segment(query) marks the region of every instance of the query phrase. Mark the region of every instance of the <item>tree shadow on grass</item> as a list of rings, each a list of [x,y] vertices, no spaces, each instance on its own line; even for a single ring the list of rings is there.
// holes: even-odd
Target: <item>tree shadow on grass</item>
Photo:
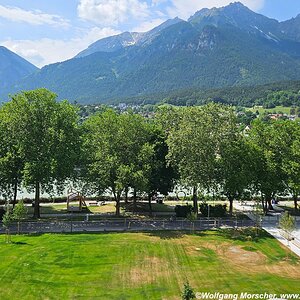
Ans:
[[[165,240],[175,239],[179,239],[186,235],[195,235],[201,237],[205,236],[206,234],[202,232],[197,231],[197,232],[183,231],[153,231],[148,233],[149,236],[158,237]]]
[[[11,243],[15,245],[31,245],[26,242],[18,241],[19,242],[12,241]]]
[[[142,213],[149,214],[149,204],[146,202],[137,202],[135,207],[132,202],[128,203],[121,203],[121,207],[123,208],[125,212],[132,213]],[[174,208],[164,203],[161,204],[157,203],[152,203],[152,211],[153,213],[157,212],[170,213],[174,213]]]
[[[152,231],[148,233],[149,236],[154,237],[160,237],[158,238],[166,240],[173,239],[178,239],[183,237],[186,233],[181,231]]]
[[[254,242],[258,242],[265,239],[273,238],[269,233],[262,229],[257,229],[253,227],[246,227],[244,228],[236,228],[238,229],[232,228],[225,228],[216,230],[217,235],[230,240],[233,240],[245,242],[251,241]]]

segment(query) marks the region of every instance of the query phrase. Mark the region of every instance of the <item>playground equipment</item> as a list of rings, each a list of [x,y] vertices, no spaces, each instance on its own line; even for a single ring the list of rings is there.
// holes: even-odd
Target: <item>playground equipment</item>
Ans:
[[[71,191],[68,192],[67,201],[67,211],[72,212],[79,212],[83,210],[87,209],[87,207],[84,196],[80,193],[81,192],[71,190]]]

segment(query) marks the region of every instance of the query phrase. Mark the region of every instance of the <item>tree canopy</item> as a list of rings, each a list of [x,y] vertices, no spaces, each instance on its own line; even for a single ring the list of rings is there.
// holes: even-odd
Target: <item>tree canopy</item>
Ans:
[[[20,176],[25,187],[35,191],[34,217],[40,217],[39,202],[41,190],[52,192],[54,183],[59,187],[63,188],[62,184],[73,172],[75,164],[78,159],[79,142],[78,119],[75,107],[65,101],[57,103],[55,94],[45,89],[38,89],[38,90],[23,92],[12,97],[11,101],[5,104],[1,109],[1,122],[7,126],[6,136],[10,137],[10,147],[6,147],[6,152],[3,156],[10,158],[16,165],[14,175],[20,183]],[[2,165],[2,172],[7,173],[10,166],[10,162]]]

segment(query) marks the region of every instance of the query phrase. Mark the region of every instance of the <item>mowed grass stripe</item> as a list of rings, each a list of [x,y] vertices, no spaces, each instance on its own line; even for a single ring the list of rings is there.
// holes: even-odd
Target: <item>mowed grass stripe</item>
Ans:
[[[188,280],[196,291],[204,291],[230,293],[246,292],[295,293],[300,283],[300,270],[299,259],[282,246],[274,239],[267,235],[256,241],[241,241],[233,238],[225,231],[209,231],[204,233],[188,234],[173,232],[89,234],[60,235],[50,234],[34,236],[12,236],[13,244],[4,244],[4,236],[0,247],[0,269],[1,273],[0,288],[1,299],[179,299],[183,283]]]

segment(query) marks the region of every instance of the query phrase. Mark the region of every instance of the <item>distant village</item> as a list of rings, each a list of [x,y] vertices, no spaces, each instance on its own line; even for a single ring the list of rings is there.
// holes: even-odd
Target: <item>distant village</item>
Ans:
[[[286,112],[282,112],[278,109],[274,108],[274,110],[266,109],[262,106],[255,106],[251,109],[243,108],[237,108],[237,115],[240,120],[240,123],[247,125],[250,125],[251,121],[256,118],[261,117],[265,119],[269,119],[276,120],[281,119],[294,121],[300,117],[300,108],[296,107],[292,107]],[[104,109],[108,107],[116,110],[122,113],[130,110],[134,112],[142,115],[147,118],[152,118],[158,105],[146,104],[140,104],[142,105],[134,104],[121,103],[112,105],[114,104],[107,105],[101,104],[97,104],[79,105],[79,112],[82,122],[86,119],[91,115]]]

